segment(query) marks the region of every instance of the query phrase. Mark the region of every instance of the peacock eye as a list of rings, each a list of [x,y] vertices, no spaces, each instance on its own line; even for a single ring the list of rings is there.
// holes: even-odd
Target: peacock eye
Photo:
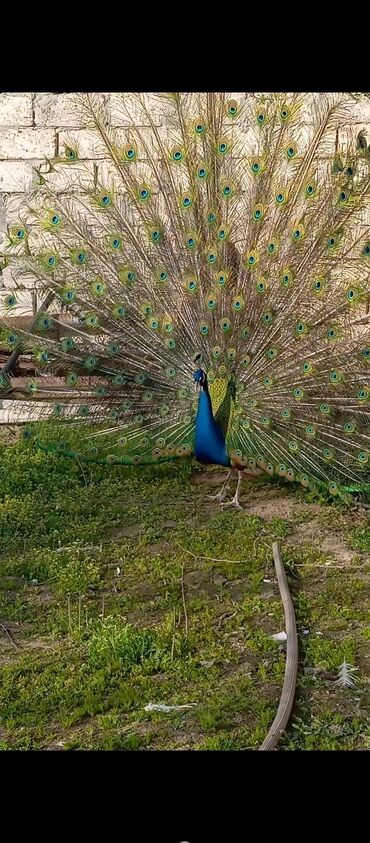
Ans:
[[[53,266],[55,263],[55,258],[54,256],[50,256],[48,259],[48,262],[49,266]]]
[[[13,294],[10,294],[5,298],[4,302],[5,306],[10,307],[14,306],[16,303],[16,298]]]
[[[56,225],[59,223],[60,219],[58,215],[54,215],[52,218],[52,222],[55,226]]]

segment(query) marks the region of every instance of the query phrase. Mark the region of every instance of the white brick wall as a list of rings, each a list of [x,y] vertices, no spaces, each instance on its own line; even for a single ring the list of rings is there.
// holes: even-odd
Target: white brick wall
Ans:
[[[32,128],[3,128],[0,132],[0,160],[35,159],[45,156],[52,157],[55,153],[55,144],[56,138],[54,129],[40,129],[36,131]]]
[[[32,167],[39,163],[35,161],[10,161],[0,161],[0,194],[9,194],[18,193],[22,194],[26,192],[31,185],[33,176],[33,171]]]
[[[14,94],[0,93],[0,127],[21,127],[33,125],[33,96],[31,93],[21,94]]]
[[[25,192],[29,190],[34,178],[34,169],[42,164],[45,156],[53,158],[59,150],[61,153],[65,144],[76,144],[84,166],[74,166],[70,168],[68,178],[57,173],[52,177],[61,180],[60,190],[77,191],[82,184],[86,184],[93,176],[95,160],[98,166],[98,175],[103,182],[111,177],[111,169],[98,142],[89,130],[86,116],[74,93],[29,92],[23,93],[0,93],[0,246],[8,222],[13,220]],[[352,120],[340,127],[340,142],[356,135],[361,128],[367,129],[367,137],[370,142],[370,100],[364,98],[353,104]],[[107,93],[103,95],[107,118],[112,126],[118,129],[123,144],[127,138],[127,118],[122,107],[129,95]],[[145,99],[152,118],[164,142],[168,143],[171,133],[165,123],[161,107],[151,94],[146,94]],[[131,110],[137,125],[148,126],[148,120],[140,104],[136,102]],[[246,94],[234,93],[229,97],[243,100]],[[148,130],[146,134],[151,152],[154,147]],[[305,121],[310,122],[310,108],[305,115]],[[5,278],[5,273],[0,280],[0,287]],[[248,124],[244,129],[248,133]]]
[[[55,130],[61,127],[71,127],[75,128],[84,127],[83,116],[75,94],[67,93],[69,94],[36,93],[34,100],[34,115],[35,127],[40,127],[51,128]]]

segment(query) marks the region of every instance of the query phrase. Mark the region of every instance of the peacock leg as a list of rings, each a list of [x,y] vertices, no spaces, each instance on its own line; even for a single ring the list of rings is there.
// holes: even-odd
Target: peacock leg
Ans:
[[[221,503],[224,501],[229,487],[229,482],[233,469],[230,469],[228,474],[226,480],[221,489],[217,494],[213,495],[206,496],[205,500],[212,501],[217,501]]]
[[[225,507],[234,507],[240,510],[244,510],[240,503],[239,497],[240,487],[241,485],[243,472],[242,471],[238,471],[238,479],[236,491],[234,496],[232,500],[226,503],[221,504]]]

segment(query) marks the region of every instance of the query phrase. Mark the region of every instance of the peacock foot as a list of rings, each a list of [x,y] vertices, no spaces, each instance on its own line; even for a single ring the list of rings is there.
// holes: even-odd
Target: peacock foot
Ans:
[[[233,507],[237,509],[238,510],[243,511],[243,507],[240,503],[239,498],[236,494],[232,499],[233,500],[220,504],[224,507]]]

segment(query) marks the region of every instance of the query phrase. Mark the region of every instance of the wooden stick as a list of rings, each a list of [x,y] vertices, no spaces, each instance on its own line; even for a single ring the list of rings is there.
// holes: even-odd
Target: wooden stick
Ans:
[[[0,622],[0,627],[5,633],[11,643],[15,649],[19,650],[19,647],[15,641],[10,631],[6,626],[1,623]]]
[[[259,748],[260,751],[274,750],[287,725],[293,705],[295,693],[298,663],[298,639],[294,609],[281,557],[279,545],[276,541],[273,545],[273,555],[279,588],[284,608],[286,632],[287,636],[287,649],[285,673],[283,686],[277,713],[268,734]]]
[[[181,582],[182,598],[184,612],[185,622],[185,629],[186,637],[188,634],[188,618],[187,614],[185,597],[184,582],[184,564],[182,564],[181,578]]]

